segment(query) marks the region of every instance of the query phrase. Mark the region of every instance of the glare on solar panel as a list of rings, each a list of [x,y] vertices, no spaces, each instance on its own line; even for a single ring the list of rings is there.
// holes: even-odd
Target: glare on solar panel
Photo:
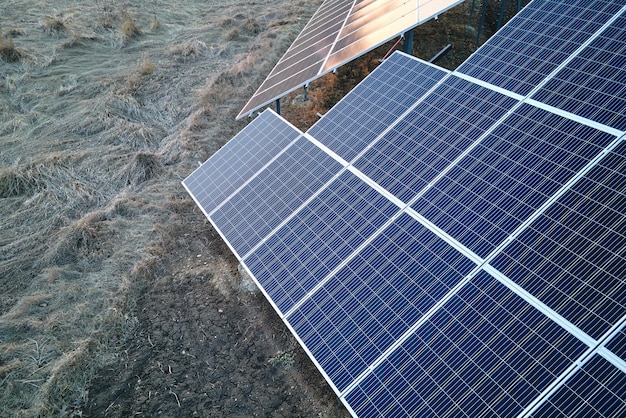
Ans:
[[[227,198],[247,181],[266,164],[270,161],[302,133],[270,110],[266,110],[255,119],[202,165],[184,180],[183,184],[204,212],[208,215]]]
[[[348,0],[326,0],[311,19],[305,28],[238,115],[238,119],[247,115],[300,87],[379,46],[410,29],[435,17],[463,0]]]

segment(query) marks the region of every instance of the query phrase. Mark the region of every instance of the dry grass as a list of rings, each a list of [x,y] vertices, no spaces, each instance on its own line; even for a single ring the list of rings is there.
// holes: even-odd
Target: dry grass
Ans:
[[[142,75],[147,75],[151,74],[156,70],[156,66],[155,64],[149,55],[146,55],[143,59],[139,69],[139,73]]]
[[[241,37],[240,32],[238,28],[234,27],[226,34],[224,39],[227,41],[236,41],[241,40]]]
[[[61,18],[57,16],[45,16],[44,20],[42,25],[45,32],[49,34],[57,33],[67,29],[66,26],[65,21]]]
[[[130,163],[126,167],[123,173],[123,180],[126,184],[135,186],[155,178],[163,171],[163,169],[159,159],[159,156],[153,153],[139,152],[134,157]]]
[[[16,197],[22,195],[32,195],[39,189],[35,174],[31,171],[20,170],[18,167],[14,166],[8,168],[0,169],[0,198],[5,198]]]
[[[141,31],[139,29],[136,25],[135,22],[128,12],[123,10],[121,13],[122,20],[120,26],[119,33],[123,46],[132,40],[132,39],[141,35]]]
[[[151,30],[155,30],[159,29],[161,25],[155,13],[152,17],[150,28]]]
[[[2,37],[2,42],[29,65],[0,65],[9,70],[0,89],[0,131],[3,137],[0,159],[0,316],[0,416],[34,417],[38,416],[77,417],[87,400],[87,388],[97,369],[115,362],[120,344],[137,328],[136,304],[148,285],[164,275],[165,266],[176,254],[178,245],[196,245],[180,232],[192,213],[199,215],[196,207],[180,187],[181,179],[197,161],[185,157],[216,149],[246,124],[232,119],[253,87],[297,33],[294,21],[301,13],[283,11],[271,13],[292,25],[276,26],[256,15],[257,21],[240,16],[218,32],[226,13],[190,28],[179,25],[174,36],[172,15],[166,10],[158,13],[167,29],[141,36],[140,28],[161,26],[153,12],[126,2],[127,15],[111,1],[75,1],[56,4],[64,9],[42,21],[45,11],[32,12],[37,2],[15,2],[36,21],[30,26],[21,23],[25,33]],[[241,41],[228,44],[222,42],[229,29],[237,27]],[[269,45],[264,26],[273,27],[273,44]],[[205,218],[196,215],[200,227],[208,228]],[[24,55],[13,44],[14,35],[24,49]],[[120,52],[120,41],[129,47]],[[212,81],[202,88],[208,77]]]
[[[10,34],[4,35],[0,29],[0,59],[9,62],[16,62],[20,60],[24,56],[15,46],[13,39]]]

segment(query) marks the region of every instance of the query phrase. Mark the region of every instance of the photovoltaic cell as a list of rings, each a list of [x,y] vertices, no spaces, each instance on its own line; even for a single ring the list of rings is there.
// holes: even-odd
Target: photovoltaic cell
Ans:
[[[211,218],[239,255],[243,257],[257,244],[335,175],[339,172],[343,166],[304,137],[300,137],[296,142],[218,209]]]
[[[474,263],[466,258],[408,215],[403,214],[386,229],[343,268],[288,317],[289,322],[338,389],[342,391],[440,299],[475,267]]]
[[[606,347],[615,354],[619,356],[622,360],[626,361],[626,328],[622,328],[606,345]]]
[[[247,181],[302,133],[272,111],[268,110],[257,117],[240,132],[183,181],[184,185],[205,213],[209,214],[220,204]]]
[[[482,141],[429,190],[412,205],[414,209],[484,259],[522,223],[592,159],[614,140],[613,136],[543,110],[529,105],[522,105]]]
[[[494,91],[456,77],[450,76],[379,140],[360,158],[353,165],[402,201],[408,202],[439,174],[513,106],[517,101]]]
[[[559,417],[581,417],[616,418],[626,416],[626,399],[623,394],[626,387],[626,375],[599,355],[595,356],[579,370],[544,403],[531,416],[536,418]]]
[[[281,312],[285,313],[336,267],[342,261],[398,211],[396,206],[347,170],[310,202],[282,227],[244,260],[246,264]]]
[[[307,132],[347,161],[351,161],[377,137],[385,128],[407,110],[420,97],[445,76],[447,72],[399,52],[395,52],[378,67],[314,125]]]
[[[497,269],[591,336],[598,339],[626,314],[626,276],[623,271],[626,264],[626,219],[624,212],[626,205],[626,143],[623,142],[574,185],[536,220],[491,263]]]
[[[399,347],[345,397],[359,417],[515,417],[528,405],[585,351],[585,345],[483,271],[475,277]]]
[[[623,131],[626,131],[626,79],[624,75],[624,66],[626,62],[626,16],[621,16],[587,47],[551,79],[532,98]]]
[[[460,66],[458,71],[522,95],[526,95],[563,62],[597,31],[626,4],[624,0],[615,1],[611,0],[598,1],[580,0],[565,1],[557,0],[532,2],[523,9],[504,27]]]

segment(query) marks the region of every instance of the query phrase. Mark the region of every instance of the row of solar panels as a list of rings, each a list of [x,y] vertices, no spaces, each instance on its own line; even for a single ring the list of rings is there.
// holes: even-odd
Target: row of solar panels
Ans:
[[[616,416],[626,415],[626,216],[626,1],[535,0],[453,73],[396,52],[305,134],[268,109],[183,182],[187,189],[252,276],[349,410],[356,416]]]
[[[294,90],[301,87],[408,30],[433,18],[461,2],[463,0],[325,0],[300,34],[241,111],[236,118],[242,118]]]

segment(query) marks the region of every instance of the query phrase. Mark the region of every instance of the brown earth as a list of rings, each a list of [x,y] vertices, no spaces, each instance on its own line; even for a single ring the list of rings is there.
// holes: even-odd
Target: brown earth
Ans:
[[[191,202],[186,199],[180,203],[181,228],[172,243],[172,256],[163,267],[163,272],[140,299],[137,306],[138,326],[119,352],[117,361],[101,371],[91,385],[88,406],[82,411],[85,416],[127,417],[131,416],[284,417],[309,416],[347,416],[339,402],[265,299],[252,282],[241,277],[237,270],[237,262],[227,247]]]

